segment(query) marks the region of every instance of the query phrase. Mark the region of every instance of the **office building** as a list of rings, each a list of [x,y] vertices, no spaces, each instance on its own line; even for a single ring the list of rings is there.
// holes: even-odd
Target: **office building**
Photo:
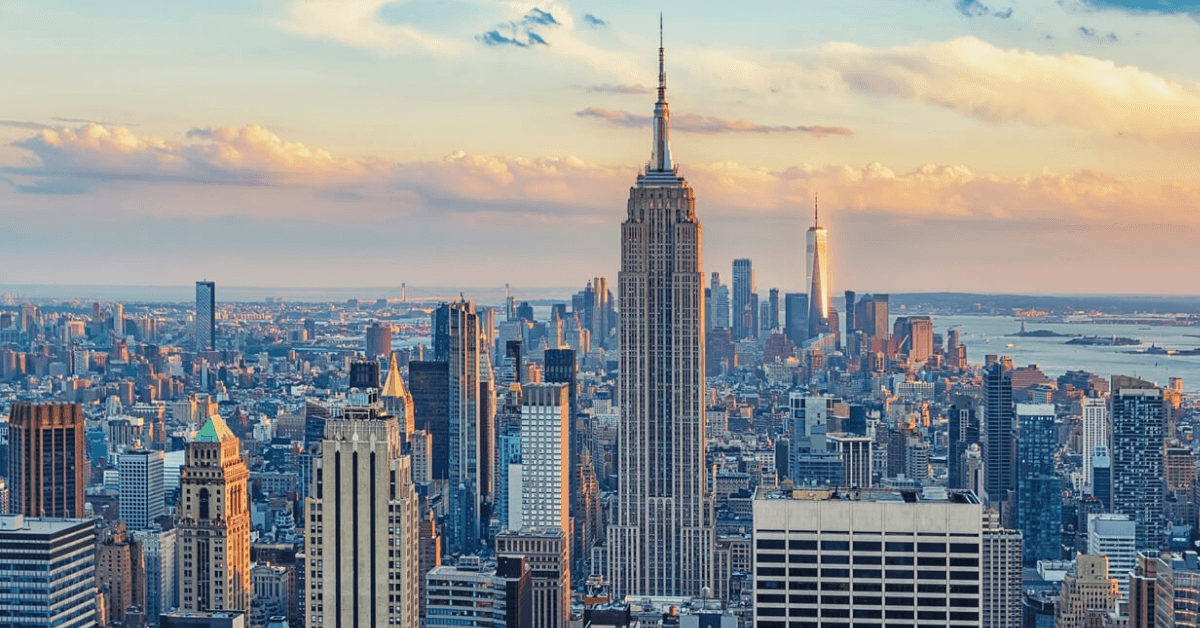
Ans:
[[[216,311],[215,302],[215,282],[201,281],[196,283],[196,313],[193,331],[194,345],[196,352],[215,350],[216,327],[215,318]]]
[[[409,365],[409,383],[413,401],[415,429],[429,433],[431,446],[430,472],[434,480],[448,480],[449,468],[449,364],[445,361],[411,361]]]
[[[762,487],[757,490],[753,506],[755,621],[756,628],[786,628],[799,621],[814,628],[854,626],[860,628],[937,625],[954,627],[981,626],[982,507],[973,493],[930,488],[923,492],[886,490],[845,491],[804,489],[784,490]]]
[[[1087,554],[1107,557],[1109,573],[1120,582],[1123,589],[1127,587],[1129,574],[1137,565],[1137,549],[1136,524],[1128,515],[1098,513],[1088,515]]]
[[[406,443],[415,429],[415,416],[413,396],[405,386],[397,365],[398,360],[394,354],[389,361],[389,371],[385,382],[379,394],[379,399],[383,406],[383,412],[398,419],[401,436]]]
[[[707,491],[704,419],[705,406],[702,249],[700,223],[695,212],[695,194],[672,164],[669,148],[669,116],[665,93],[665,75],[660,47],[660,77],[654,120],[653,158],[630,191],[626,219],[621,227],[619,399],[620,415],[617,442],[618,490],[607,538],[608,574],[612,590],[618,596],[696,595],[711,585],[714,538],[712,501]],[[745,275],[740,282],[749,289]]]
[[[523,558],[530,568],[531,574],[530,580],[532,615],[532,628],[567,628],[570,611],[571,581],[569,567],[569,540],[563,530],[556,529],[504,531],[496,536],[496,557]]]
[[[486,563],[474,556],[465,556],[454,566],[443,565],[432,569],[426,576],[426,615],[424,628],[533,628],[533,599],[530,566],[522,557],[498,557],[494,564]]]
[[[1010,513],[1004,508],[1015,488],[1015,467],[1016,445],[1014,436],[1015,422],[1015,409],[1013,403],[1011,369],[1006,368],[1004,362],[998,361],[986,366],[984,374],[984,416],[982,420],[987,432],[983,435],[982,451],[987,503],[999,510],[1004,521],[1010,521]]]
[[[1020,531],[1001,527],[998,513],[990,508],[983,516],[981,584],[982,628],[1009,628],[1021,625],[1022,608],[1023,560],[1023,539]]]
[[[370,360],[390,356],[392,352],[392,329],[391,325],[378,322],[374,322],[368,326],[365,331],[364,346],[366,356]]]
[[[381,414],[376,407],[348,407],[342,418],[326,422],[313,495],[306,499],[308,577],[306,581],[307,626],[398,626],[417,628],[419,619],[419,554],[418,502],[411,476],[411,458],[403,454],[401,429],[397,418]]]
[[[892,337],[896,339],[899,353],[912,364],[924,364],[932,357],[934,350],[933,338],[934,334],[932,322],[929,316],[909,316],[907,317],[898,317],[893,324],[893,332]]]
[[[246,613],[242,612],[221,611],[211,612],[181,611],[174,611],[160,616],[160,628],[247,628]]]
[[[841,470],[837,486],[865,489],[873,487],[872,438],[843,433],[828,433],[826,437],[826,445],[828,453],[835,454],[841,462]]]
[[[96,578],[98,591],[103,601],[103,626],[127,623],[127,612],[133,606],[139,611],[145,607],[147,584],[141,550],[135,542],[131,542],[126,528],[122,522],[116,522],[101,531],[101,539],[96,548]]]
[[[752,261],[744,258],[733,260],[732,311],[732,337],[735,342],[744,339],[758,339],[758,313],[757,298]]]
[[[713,272],[709,293],[710,299],[707,303],[710,322],[709,331],[713,329],[731,329],[730,312],[731,303],[729,286],[722,284],[718,272]]]
[[[1112,433],[1111,440],[1112,512],[1127,515],[1137,524],[1137,550],[1157,553],[1163,546],[1166,538],[1164,449],[1166,436],[1166,421],[1162,389],[1146,381],[1124,376],[1112,376]]]
[[[1102,502],[1105,509],[1111,509],[1112,499],[1112,462],[1108,447],[1098,446],[1093,451],[1091,458],[1092,470],[1090,481],[1092,495]]]
[[[176,529],[168,527],[143,530],[134,530],[130,532],[131,537],[140,547],[143,559],[146,585],[145,614],[152,622],[162,614],[178,605],[176,560],[177,544]]]
[[[0,516],[0,582],[11,583],[0,596],[0,628],[32,628],[40,626],[66,628],[90,628],[98,625],[98,594],[96,576],[96,534],[94,521],[78,519],[41,519],[16,514]],[[20,583],[19,589],[12,588],[15,583]]]
[[[157,519],[165,514],[165,494],[163,482],[163,467],[165,456],[164,452],[138,449],[120,455],[118,461],[120,482],[119,487],[119,510],[121,518],[131,530],[147,530]]]
[[[1091,482],[1093,465],[1093,457],[1097,447],[1109,447],[1109,430],[1107,403],[1105,399],[1097,397],[1086,397],[1081,400],[1081,418],[1082,422],[1081,445],[1080,449],[1083,457],[1083,475],[1088,494],[1094,495]]]
[[[854,329],[863,331],[867,338],[886,342],[889,337],[889,294],[878,294],[871,295],[864,295],[855,303]],[[872,351],[879,351],[883,348],[873,348]]]
[[[494,437],[492,400],[485,398],[484,389],[490,390],[490,370],[485,359],[479,316],[473,303],[466,301],[440,304],[433,316],[435,359],[448,363],[448,450],[449,512],[445,532],[447,550],[452,553],[471,553],[478,549],[481,539],[481,516],[485,499],[489,498],[493,457],[490,447]]]
[[[780,322],[779,315],[780,309],[779,288],[771,288],[768,293],[768,318],[764,323],[766,329],[773,331],[780,328]]]
[[[809,292],[809,325],[810,335],[831,332],[826,327],[831,311],[827,247],[828,231],[819,224],[819,208],[814,202],[814,222],[806,234],[806,263],[805,285]]]
[[[10,511],[32,517],[59,518],[82,518],[84,514],[84,491],[89,465],[84,446],[86,428],[80,404],[56,403],[20,403],[12,404],[8,426],[8,486],[10,493]]]
[[[952,404],[948,410],[948,441],[949,447],[947,463],[948,469],[948,488],[969,489],[964,468],[965,452],[971,445],[980,442],[980,427],[976,411],[976,403],[973,397],[962,395],[956,395]]]
[[[1055,409],[1053,404],[1016,404],[1016,412],[1019,429],[1017,441],[1017,493],[1014,502],[1017,524],[1023,535],[1026,565],[1034,565],[1040,560],[1059,560],[1062,556],[1062,483],[1055,473],[1055,455],[1058,449],[1058,429],[1055,423]]]
[[[804,293],[786,293],[784,299],[785,318],[784,323],[784,332],[787,337],[794,345],[799,346],[808,339],[808,295]]]
[[[356,389],[361,392],[370,390],[376,393],[381,388],[380,363],[376,360],[370,360],[360,359],[350,364],[349,375],[349,388]]]
[[[1103,626],[1110,613],[1116,610],[1116,602],[1120,596],[1116,579],[1109,577],[1108,560],[1103,556],[1081,554],[1076,557],[1074,571],[1067,574],[1063,581],[1059,596],[1055,607],[1055,628],[1086,628],[1090,626]]]
[[[249,471],[240,453],[240,442],[219,415],[213,415],[202,427],[195,440],[188,444],[180,477],[180,502],[176,511],[176,524],[179,549],[178,561],[179,610],[190,612],[229,611],[248,612],[250,600],[250,497],[247,487]]]

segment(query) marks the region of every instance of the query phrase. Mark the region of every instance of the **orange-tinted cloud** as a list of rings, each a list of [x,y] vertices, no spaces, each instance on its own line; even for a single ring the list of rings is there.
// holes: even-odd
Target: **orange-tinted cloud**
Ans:
[[[1200,148],[1200,92],[1135,66],[1121,66],[1112,61],[1076,54],[1049,55],[1015,49],[1005,50],[970,36],[946,41],[876,50],[853,44],[830,44],[817,62],[820,80],[826,87],[862,94],[894,97],[951,109],[985,122],[995,124],[1017,122],[1038,126],[1065,125],[1109,136],[1122,136],[1164,145]]]
[[[92,124],[74,129],[41,130],[17,145],[33,155],[28,164],[0,169],[17,181],[18,188],[30,192],[84,192],[114,181],[308,189],[330,201],[329,216],[347,216],[347,206],[381,200],[395,213],[430,210],[522,215],[553,219],[592,220],[599,210],[619,206],[638,171],[632,166],[596,164],[573,158],[532,158],[458,153],[440,159],[397,162],[374,158],[345,158],[302,143],[286,141],[260,126],[199,128],[189,131],[184,141],[170,141]],[[929,164],[909,172],[897,172],[883,165],[796,165],[781,171],[729,163],[683,164],[681,172],[698,191],[702,211],[722,214],[807,212],[815,192],[829,210],[914,217],[994,222],[1045,221],[1085,224],[1129,224],[1144,222],[1196,225],[1200,219],[1191,208],[1200,205],[1200,185],[1186,182],[1131,182],[1091,170],[1068,173],[1043,172],[1016,177],[978,173],[964,165]],[[287,205],[253,210],[274,215],[287,211]],[[222,208],[213,211],[252,211]],[[378,216],[378,207],[365,215]]]

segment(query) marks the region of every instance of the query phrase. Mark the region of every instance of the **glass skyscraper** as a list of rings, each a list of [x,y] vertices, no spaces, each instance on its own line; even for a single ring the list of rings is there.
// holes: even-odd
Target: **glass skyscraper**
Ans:
[[[1062,554],[1061,507],[1062,482],[1055,473],[1055,454],[1058,449],[1058,435],[1053,404],[1017,404],[1016,409],[1019,434],[1017,441],[1017,494],[1015,504],[1017,515],[1017,527],[1024,535],[1024,562],[1033,565],[1039,560],[1059,560]]]
[[[194,322],[194,334],[195,350],[200,351],[210,351],[215,349],[215,282],[199,281],[196,285],[196,314]]]

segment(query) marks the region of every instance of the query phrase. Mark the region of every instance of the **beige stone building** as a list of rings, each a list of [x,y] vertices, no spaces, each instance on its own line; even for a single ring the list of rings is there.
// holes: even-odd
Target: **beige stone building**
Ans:
[[[249,472],[240,452],[240,442],[220,416],[214,414],[204,425],[194,441],[188,444],[180,479],[181,499],[175,516],[179,547],[178,562],[179,610],[187,612],[231,611],[249,612],[250,608],[250,500],[247,488]]]
[[[1055,610],[1055,628],[1086,628],[1104,620],[1114,608],[1119,595],[1117,580],[1109,577],[1108,562],[1106,557],[1081,554],[1076,557],[1076,571],[1065,576]]]

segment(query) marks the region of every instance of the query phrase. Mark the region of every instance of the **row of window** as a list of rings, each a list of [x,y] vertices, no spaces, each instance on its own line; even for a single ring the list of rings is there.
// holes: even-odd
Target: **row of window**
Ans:
[[[979,554],[979,543],[937,542],[881,541],[815,540],[792,540],[761,538],[756,540],[756,548],[764,549],[818,550],[846,552],[852,549],[856,552],[911,552],[915,551],[923,553],[956,553]]]
[[[924,607],[979,608],[979,597],[954,598],[932,597],[886,596],[888,597],[865,595],[819,595],[758,593],[755,598],[759,604],[787,604],[794,605],[801,604],[822,605],[822,609],[829,605],[849,606],[852,602],[856,606],[887,606]],[[811,616],[815,616],[816,609],[806,609],[806,613],[811,612]]]
[[[850,578],[852,573],[855,579],[879,579],[884,577],[891,579],[911,580],[915,578],[919,580],[946,580],[948,575],[950,580],[962,580],[975,581],[980,579],[979,570],[971,571],[922,570],[904,569],[878,569],[820,568],[774,567],[761,565],[756,568],[756,576],[776,578],[786,577],[797,578]],[[760,581],[759,586],[766,584]]]

